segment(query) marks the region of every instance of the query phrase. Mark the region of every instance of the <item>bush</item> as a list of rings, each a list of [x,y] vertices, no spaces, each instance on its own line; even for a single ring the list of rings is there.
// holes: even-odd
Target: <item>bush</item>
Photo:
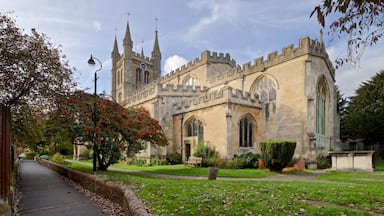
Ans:
[[[331,162],[330,157],[322,156],[318,156],[317,159],[317,168],[320,169],[327,169],[331,167]]]
[[[269,168],[272,171],[280,171],[287,166],[292,159],[296,147],[296,143],[295,141],[273,140],[271,141],[265,141],[260,143],[260,146],[262,155],[262,159],[265,167]]]
[[[240,155],[240,156],[235,155],[234,158],[226,162],[226,168],[231,169],[235,169],[254,168],[258,169],[258,161],[261,157],[260,154],[255,154],[251,152],[248,152],[248,153]]]
[[[64,164],[64,158],[60,153],[56,153],[52,156],[51,161],[52,161],[59,164]]]
[[[166,165],[167,164],[165,159],[162,159],[158,157],[154,157],[150,159],[150,166]]]
[[[194,157],[202,157],[202,165],[203,167],[214,166],[218,166],[219,158],[219,153],[213,148],[209,146],[205,146],[204,144],[200,143],[196,146],[195,152],[193,154]]]
[[[166,160],[167,158],[167,163],[172,165],[176,164],[180,164],[182,163],[181,154],[180,154],[176,152],[174,153],[168,154]]]
[[[33,158],[39,154],[36,152],[30,151],[32,152],[28,152],[24,153],[25,155],[26,156],[22,159],[30,160],[35,159]]]

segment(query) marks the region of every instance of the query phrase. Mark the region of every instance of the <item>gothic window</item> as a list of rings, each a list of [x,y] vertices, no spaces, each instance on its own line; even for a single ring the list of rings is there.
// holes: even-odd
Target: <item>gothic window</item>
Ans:
[[[204,135],[203,137],[204,131],[204,127],[203,123],[195,119],[191,119],[193,120],[188,121],[187,126],[187,137],[198,137],[198,142],[203,142]]]
[[[253,128],[254,126],[250,117],[245,117],[241,119],[239,123],[239,146],[242,147],[253,147]]]
[[[141,70],[140,69],[136,69],[136,83],[140,82],[141,80]]]
[[[183,84],[183,85],[188,86],[192,86],[194,89],[196,85],[196,77],[189,75],[184,79]]]
[[[149,83],[150,77],[149,71],[145,71],[144,74],[144,83],[147,84]]]
[[[277,89],[276,83],[272,80],[266,76],[264,76],[259,79],[258,79],[254,88],[254,92],[261,102],[266,103],[274,102],[276,101]]]
[[[120,102],[121,104],[122,100],[122,94],[121,91],[118,95],[118,102]]]
[[[117,73],[117,83],[120,84],[121,82],[121,70],[118,70]]]
[[[322,77],[319,82],[318,86],[317,87],[317,92],[316,97],[317,101],[316,114],[317,130],[316,128],[318,134],[323,134],[324,136],[325,132],[326,107],[327,93],[327,88],[326,81],[324,77]]]
[[[123,72],[124,71],[120,70],[120,83],[122,83],[123,79]]]

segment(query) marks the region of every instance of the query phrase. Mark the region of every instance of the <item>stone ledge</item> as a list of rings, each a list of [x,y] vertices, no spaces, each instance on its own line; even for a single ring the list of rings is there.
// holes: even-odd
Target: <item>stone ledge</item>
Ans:
[[[126,187],[112,182],[106,182],[100,179],[95,176],[74,170],[58,164],[45,160],[37,159],[38,163],[56,172],[61,175],[70,179],[80,184],[85,188],[102,196],[112,201],[121,205],[126,215],[139,216],[143,216],[150,215],[142,201],[135,195],[133,191]]]

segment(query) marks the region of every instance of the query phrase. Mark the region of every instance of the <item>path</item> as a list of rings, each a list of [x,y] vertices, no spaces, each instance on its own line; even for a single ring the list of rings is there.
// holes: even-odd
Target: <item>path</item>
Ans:
[[[38,164],[35,161],[23,160],[20,163],[20,178],[21,186],[20,215],[33,216],[41,215],[60,216],[73,216],[77,215],[82,216],[94,216],[103,215],[99,210],[96,204],[80,193],[73,187],[64,182],[59,176],[52,171]]]

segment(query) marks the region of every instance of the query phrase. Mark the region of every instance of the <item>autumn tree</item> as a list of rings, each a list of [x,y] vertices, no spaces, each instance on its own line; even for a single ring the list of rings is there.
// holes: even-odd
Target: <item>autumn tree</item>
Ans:
[[[46,110],[52,103],[56,96],[67,92],[73,88],[74,84],[72,77],[72,70],[65,59],[65,56],[61,54],[60,46],[56,46],[51,43],[46,35],[39,33],[33,28],[30,35],[24,33],[22,29],[16,25],[15,20],[11,18],[9,13],[0,13],[0,103],[17,110],[18,104],[28,104],[29,106],[38,107],[38,110]]]
[[[336,66],[341,66],[345,62],[349,62],[354,63],[358,62],[366,47],[373,46],[380,40],[384,33],[384,21],[383,17],[384,13],[384,1],[380,0],[323,0],[321,4],[317,5],[312,12],[310,16],[316,16],[319,23],[323,28],[328,26],[330,34],[339,38],[347,38],[347,56],[336,59]],[[327,24],[326,18],[333,20]]]
[[[379,144],[383,145],[384,135],[383,130],[384,132],[384,72],[383,70],[378,73],[370,80],[361,84],[359,88],[356,91],[356,96],[351,97],[347,108],[345,117],[342,122],[349,137],[355,139],[359,138],[364,140],[364,143],[370,145],[375,144]]]
[[[96,151],[99,170],[106,170],[112,164],[117,162],[120,158],[123,151],[126,155],[131,156],[141,150],[143,142],[149,142],[158,145],[167,145],[167,140],[163,131],[157,120],[151,118],[148,112],[143,108],[124,108],[116,102],[101,97],[97,97],[83,92],[76,92],[69,97],[62,99],[58,108],[61,117],[57,122],[63,121],[72,122],[73,133],[77,133],[77,141],[85,145],[95,145],[93,149]],[[96,128],[94,125],[93,113],[95,100],[96,102]]]

